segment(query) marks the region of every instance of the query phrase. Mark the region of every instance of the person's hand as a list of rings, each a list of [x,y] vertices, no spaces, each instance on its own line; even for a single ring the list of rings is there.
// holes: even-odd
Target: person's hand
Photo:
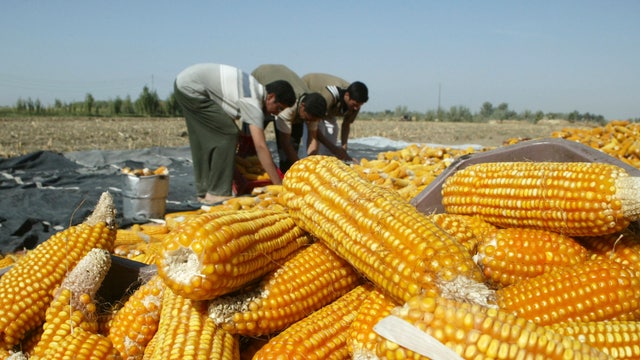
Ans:
[[[350,159],[350,157],[345,149],[341,147],[335,147],[332,152],[338,159],[345,161]]]

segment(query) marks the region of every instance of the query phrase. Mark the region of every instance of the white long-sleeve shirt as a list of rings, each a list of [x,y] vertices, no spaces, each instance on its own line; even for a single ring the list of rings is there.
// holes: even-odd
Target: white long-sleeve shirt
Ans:
[[[263,109],[265,98],[265,88],[252,76],[237,68],[228,65],[211,63],[203,63],[190,66],[178,74],[176,78],[176,87],[186,95],[196,98],[208,98],[218,103],[229,116],[260,128],[264,128],[264,118]]]

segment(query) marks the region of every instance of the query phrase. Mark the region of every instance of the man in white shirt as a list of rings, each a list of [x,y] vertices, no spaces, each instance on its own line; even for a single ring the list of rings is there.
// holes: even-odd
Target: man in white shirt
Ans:
[[[193,162],[197,196],[199,201],[210,204],[225,200],[232,196],[232,186],[235,164],[235,156],[240,128],[236,122],[240,121],[252,138],[258,159],[274,184],[281,184],[279,173],[268,148],[264,131],[265,117],[279,113],[286,108],[295,104],[296,97],[291,84],[283,80],[262,85],[253,77],[237,68],[228,65],[209,63],[203,63],[189,66],[177,75],[174,86],[176,101],[180,104],[186,122]]]

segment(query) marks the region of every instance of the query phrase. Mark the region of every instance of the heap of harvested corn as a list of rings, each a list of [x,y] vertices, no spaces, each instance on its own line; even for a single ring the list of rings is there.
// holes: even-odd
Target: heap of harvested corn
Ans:
[[[68,324],[87,324],[81,314],[100,314],[97,325],[72,326],[68,336],[51,344],[38,344],[45,330],[44,314],[32,320],[32,310],[22,311],[27,331],[4,330],[2,359],[37,355],[36,349],[49,348],[51,358],[72,352],[80,360],[93,343],[110,359],[268,359],[272,358],[363,359],[436,358],[445,346],[451,358],[627,359],[640,357],[640,236],[633,225],[636,215],[622,210],[621,199],[608,197],[613,207],[605,208],[604,199],[586,206],[583,212],[574,203],[570,217],[546,212],[538,214],[544,225],[560,216],[562,227],[530,229],[533,220],[498,222],[508,214],[485,216],[481,210],[470,213],[408,214],[407,202],[448,166],[454,158],[474,150],[430,149],[414,145],[400,151],[380,154],[377,159],[350,166],[338,164],[330,172],[323,168],[334,162],[308,158],[295,165],[314,175],[306,178],[294,169],[283,186],[256,187],[252,196],[241,197],[197,211],[167,214],[163,224],[140,224],[108,234],[112,254],[159,266],[161,272],[148,274],[116,304],[96,303],[93,292],[77,296],[77,318],[68,318]],[[48,311],[54,313],[56,303],[32,285],[0,293],[9,315],[16,297],[49,300]],[[297,224],[288,231],[298,236],[297,226],[307,233],[309,245],[266,246],[271,241],[284,236],[277,224],[293,220]],[[578,186],[585,176],[578,176],[570,188],[544,197],[560,206],[573,186],[586,198],[595,198],[617,185],[594,187],[592,195]],[[442,286],[461,276],[483,285],[459,292]],[[266,220],[265,233],[254,238],[244,219]],[[634,134],[632,124],[614,123],[599,133]],[[35,267],[21,276],[40,276],[42,284],[60,284]],[[520,175],[518,186],[538,191],[535,183]],[[524,202],[515,198],[522,190],[506,190],[506,202]],[[465,291],[476,289],[486,301],[480,304]],[[463,196],[465,192],[444,195],[443,203]],[[628,145],[623,156],[632,162],[633,145]],[[23,255],[5,256],[19,262],[35,249]],[[568,233],[574,223],[582,224],[578,233]],[[431,230],[428,239],[420,241],[425,228]],[[604,182],[624,175],[606,176],[600,172]],[[583,226],[590,221],[612,226]],[[408,238],[417,239],[415,248],[406,244]],[[618,136],[615,141],[621,144],[630,142]],[[415,232],[411,224],[420,224],[421,231]],[[219,291],[218,283],[231,284]],[[355,190],[342,192],[347,184]]]

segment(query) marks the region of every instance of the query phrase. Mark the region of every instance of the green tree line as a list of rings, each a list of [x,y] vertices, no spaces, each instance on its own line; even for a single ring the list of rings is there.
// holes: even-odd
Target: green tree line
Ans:
[[[506,120],[522,120],[534,123],[544,119],[557,119],[566,120],[570,122],[591,122],[601,124],[605,124],[608,119],[601,115],[575,111],[568,113],[550,112],[525,110],[520,112],[510,109],[508,103],[501,103],[495,107],[491,102],[484,102],[479,110],[474,113],[468,107],[462,106],[451,106],[448,110],[442,109],[438,109],[428,110],[424,113],[413,111],[409,111],[406,106],[397,106],[394,111],[386,110],[382,113],[370,112],[363,111],[360,117],[369,118],[393,118],[401,120],[414,121],[473,122],[503,121]],[[617,119],[620,120],[628,120],[640,122],[640,118],[634,119]]]
[[[96,100],[91,93],[86,93],[84,101],[71,102],[67,103],[56,99],[53,105],[43,105],[39,99],[18,99],[14,107],[0,107],[0,115],[57,116],[93,116],[116,117],[176,117],[183,116],[172,92],[165,100],[160,99],[156,91],[145,85],[135,101],[129,96],[106,100]],[[416,121],[478,122],[513,120],[523,120],[535,123],[543,119],[563,119],[572,122],[593,122],[603,124],[608,120],[601,115],[575,111],[568,113],[560,113],[526,110],[518,112],[509,108],[508,103],[501,103],[496,106],[490,102],[484,102],[477,112],[472,112],[467,106],[452,106],[448,109],[433,109],[423,112],[409,111],[407,106],[398,106],[393,110],[387,110],[375,112],[366,111],[366,105],[358,118],[365,119],[392,119]],[[625,119],[640,123],[640,118]]]
[[[85,95],[84,101],[70,102],[69,103],[56,99],[52,105],[47,106],[43,105],[39,99],[18,99],[14,107],[5,107],[0,109],[1,112],[6,115],[12,114],[19,115],[42,116],[94,116],[117,117],[141,116],[154,117],[173,117],[182,115],[173,93],[167,99],[161,100],[155,90],[151,90],[145,85],[137,99],[132,100],[130,96],[123,98],[119,97],[109,100],[96,100],[90,92]]]

